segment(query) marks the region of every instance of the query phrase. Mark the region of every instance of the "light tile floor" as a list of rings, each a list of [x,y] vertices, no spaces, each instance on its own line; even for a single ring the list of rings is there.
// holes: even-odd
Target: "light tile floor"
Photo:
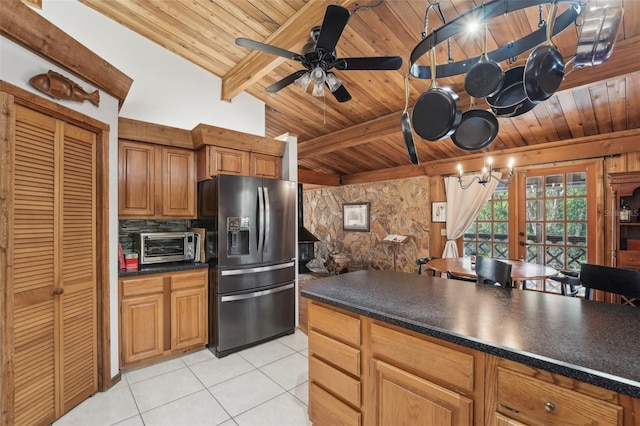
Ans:
[[[307,416],[308,386],[307,336],[298,330],[293,334],[218,359],[207,349],[144,368],[124,373],[121,381],[106,392],[98,392],[55,422],[55,426],[77,425],[84,426],[113,425],[158,425],[185,426],[208,425],[235,426],[311,426]]]

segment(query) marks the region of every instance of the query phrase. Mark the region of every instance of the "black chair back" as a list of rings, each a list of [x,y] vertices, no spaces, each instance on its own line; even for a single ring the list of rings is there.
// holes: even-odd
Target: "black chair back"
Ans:
[[[489,258],[481,256],[476,256],[476,264],[475,271],[477,275],[476,283],[481,284],[490,284],[494,285],[498,282],[502,287],[509,288],[513,286],[511,275],[512,265],[493,258]]]
[[[640,271],[623,269],[591,264],[581,264],[580,279],[581,283],[585,288],[585,299],[593,300],[592,289],[600,290],[619,295],[640,300]]]

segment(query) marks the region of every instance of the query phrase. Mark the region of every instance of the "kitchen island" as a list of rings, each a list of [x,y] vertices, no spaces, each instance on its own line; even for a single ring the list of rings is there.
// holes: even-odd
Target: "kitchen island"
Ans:
[[[421,275],[369,270],[350,273],[307,282],[301,294],[309,300],[310,417],[315,424],[400,424],[409,416],[426,419],[423,424],[521,425],[526,424],[640,424],[640,309],[535,292],[509,289]]]

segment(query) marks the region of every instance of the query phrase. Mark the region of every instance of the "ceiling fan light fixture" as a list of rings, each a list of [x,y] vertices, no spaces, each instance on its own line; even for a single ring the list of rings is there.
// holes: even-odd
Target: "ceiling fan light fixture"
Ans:
[[[340,78],[333,73],[327,73],[326,80],[326,82],[331,92],[335,92],[342,84],[342,82]]]
[[[295,80],[294,81],[295,84],[302,90],[306,92],[308,86],[311,81],[311,76],[309,72],[307,72]]]
[[[313,87],[312,96],[319,97],[321,97],[325,95],[325,92],[323,83],[319,83],[315,82]]]
[[[324,70],[319,66],[316,66],[311,72],[311,78],[314,84],[316,85],[320,84],[320,85],[324,84],[326,78],[326,74]]]

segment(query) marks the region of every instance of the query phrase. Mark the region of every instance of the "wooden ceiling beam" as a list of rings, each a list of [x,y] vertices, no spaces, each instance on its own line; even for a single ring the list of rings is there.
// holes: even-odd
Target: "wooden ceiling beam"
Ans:
[[[374,140],[396,134],[401,131],[400,122],[401,112],[394,113],[335,132],[302,142],[298,143],[298,158],[307,158],[330,153],[335,151],[353,147],[370,142]],[[577,69],[567,76],[556,95],[568,91],[574,90],[580,87],[599,84],[604,80],[612,79],[635,73],[640,71],[640,51],[637,47],[640,42],[640,36],[616,42],[613,55],[607,62],[593,67],[586,67],[582,69]],[[464,96],[460,97],[459,103],[464,106]]]
[[[131,87],[133,80],[99,56],[18,0],[2,0],[2,4],[0,16],[0,33],[23,47],[61,67],[98,88],[118,99],[121,107]]]
[[[222,81],[221,100],[229,101],[238,94],[245,90],[281,64],[286,59],[281,57],[253,50],[223,76]],[[282,48],[286,50],[290,50],[301,41],[308,39],[310,29],[315,26],[321,25],[328,2],[309,1],[300,9],[284,24],[262,42]],[[340,0],[332,3],[347,7],[356,4],[356,0]]]
[[[638,151],[637,142],[640,135],[640,129],[629,130],[572,139],[492,152],[495,168],[500,169],[506,168],[510,157],[514,157],[516,170],[532,165],[610,156]],[[415,166],[411,165],[384,169],[342,176],[342,185],[365,183],[408,178],[419,176],[436,176],[453,175],[458,173],[457,164],[462,163],[464,172],[471,172],[481,170],[484,164],[484,153],[479,153],[425,163]],[[577,157],[576,152],[580,153]]]
[[[341,184],[340,180],[340,176],[333,174],[317,172],[305,169],[298,168],[298,181],[299,183],[315,185],[324,186],[337,186]]]

